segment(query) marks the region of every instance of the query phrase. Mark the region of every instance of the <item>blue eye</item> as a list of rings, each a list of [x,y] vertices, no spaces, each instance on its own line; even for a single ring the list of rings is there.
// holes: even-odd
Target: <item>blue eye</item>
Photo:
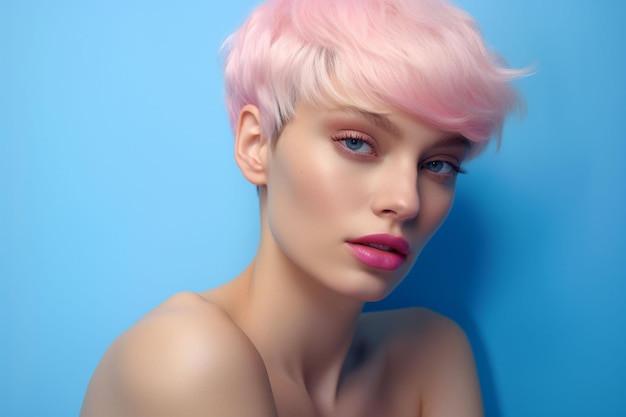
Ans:
[[[331,137],[332,141],[339,147],[339,150],[349,157],[364,158],[373,158],[377,156],[377,146],[374,139],[364,134],[357,131],[341,131]]]
[[[357,138],[348,138],[340,140],[343,144],[349,151],[360,154],[370,154],[374,152],[372,145],[367,142],[366,140]]]
[[[371,151],[371,149],[370,145],[365,142],[364,140],[355,138],[348,138],[350,139],[345,139],[344,142],[345,146],[352,151],[357,152],[367,152]]]
[[[436,160],[426,163],[423,167],[434,173],[441,175],[447,175],[456,174],[462,171],[458,168],[450,163],[443,161]]]

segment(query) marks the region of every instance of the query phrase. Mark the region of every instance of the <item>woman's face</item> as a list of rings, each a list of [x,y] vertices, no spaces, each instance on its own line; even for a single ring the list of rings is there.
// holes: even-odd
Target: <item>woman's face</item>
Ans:
[[[323,107],[301,106],[292,121],[287,124],[267,158],[266,211],[270,231],[277,246],[300,271],[338,292],[365,301],[382,299],[405,277],[424,246],[446,217],[453,201],[456,177],[469,145],[466,139],[438,130],[402,113],[371,114],[355,107]]]

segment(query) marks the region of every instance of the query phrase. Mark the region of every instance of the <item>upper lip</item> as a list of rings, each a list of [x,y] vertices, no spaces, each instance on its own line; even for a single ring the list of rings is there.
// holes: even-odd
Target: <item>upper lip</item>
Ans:
[[[408,242],[403,238],[388,234],[371,234],[373,235],[368,235],[349,240],[348,242],[358,244],[383,247],[383,249],[388,248],[406,257],[410,252],[410,247]]]

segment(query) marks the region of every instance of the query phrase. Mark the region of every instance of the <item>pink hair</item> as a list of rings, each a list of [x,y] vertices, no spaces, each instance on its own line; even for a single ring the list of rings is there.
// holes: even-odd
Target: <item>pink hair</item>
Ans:
[[[444,0],[269,0],[256,8],[241,28],[228,38],[223,47],[227,108],[233,129],[243,105],[252,104],[259,108],[262,116],[262,131],[271,138],[277,138],[283,127],[293,117],[297,103],[320,104],[326,102],[359,106],[372,111],[392,108],[411,115],[442,130],[458,133],[477,144],[472,153],[479,153],[494,135],[500,140],[506,115],[518,106],[520,100],[509,82],[523,75],[524,71],[508,69],[500,57],[485,46],[476,23],[469,15]]]

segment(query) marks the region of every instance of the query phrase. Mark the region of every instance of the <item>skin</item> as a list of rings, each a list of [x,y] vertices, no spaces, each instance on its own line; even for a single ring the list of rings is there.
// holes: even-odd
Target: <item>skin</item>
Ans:
[[[363,302],[384,298],[404,277],[427,242],[444,220],[453,202],[456,174],[451,167],[460,165],[468,149],[467,142],[393,110],[377,116],[352,107],[301,105],[276,142],[270,143],[261,133],[259,109],[250,105],[241,110],[236,136],[235,157],[245,177],[260,188],[261,239],[256,257],[240,275],[223,286],[198,294],[178,293],[144,317],[112,343],[95,372],[86,395],[81,416],[284,416],[377,416],[475,417],[483,414],[472,352],[463,331],[453,322],[433,312],[418,308],[362,314]],[[378,232],[405,238],[411,248],[404,264],[393,271],[365,266],[349,249],[346,241]]]

